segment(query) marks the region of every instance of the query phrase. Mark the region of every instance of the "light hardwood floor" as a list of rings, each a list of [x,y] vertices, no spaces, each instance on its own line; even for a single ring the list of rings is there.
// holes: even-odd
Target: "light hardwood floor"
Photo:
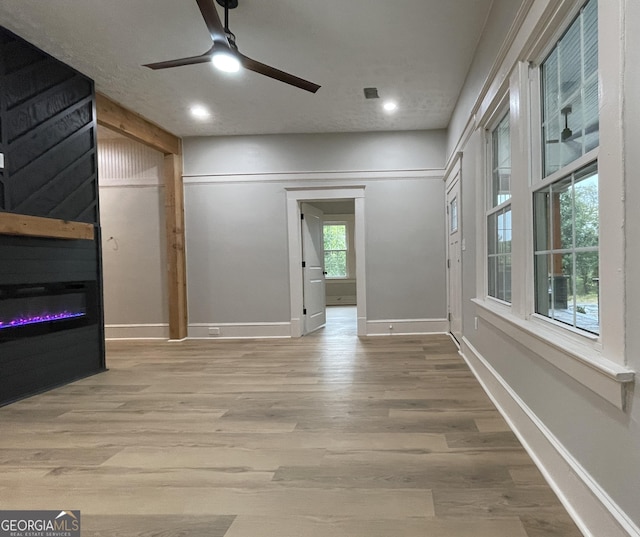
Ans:
[[[118,342],[107,345],[110,371],[0,409],[0,509],[81,509],[84,536],[336,537],[578,537],[579,532],[446,336],[355,338],[355,309],[331,308],[328,327],[298,340],[226,341],[189,341],[181,343]]]

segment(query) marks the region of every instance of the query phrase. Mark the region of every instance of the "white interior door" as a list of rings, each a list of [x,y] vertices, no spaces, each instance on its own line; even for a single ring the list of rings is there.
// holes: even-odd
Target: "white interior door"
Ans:
[[[448,268],[448,296],[450,331],[457,340],[461,342],[462,334],[462,269],[461,256],[462,246],[461,242],[462,238],[461,203],[459,173],[454,178],[447,190],[447,204],[448,258],[447,262]]]
[[[323,237],[323,212],[307,203],[301,203],[302,221],[302,237],[303,293],[304,335],[320,328],[326,324],[326,308]]]

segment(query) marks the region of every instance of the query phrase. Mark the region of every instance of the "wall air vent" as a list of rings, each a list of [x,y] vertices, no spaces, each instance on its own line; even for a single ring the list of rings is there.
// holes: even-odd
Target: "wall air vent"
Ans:
[[[377,99],[379,98],[378,89],[374,87],[372,88],[364,88],[364,94],[366,99]]]

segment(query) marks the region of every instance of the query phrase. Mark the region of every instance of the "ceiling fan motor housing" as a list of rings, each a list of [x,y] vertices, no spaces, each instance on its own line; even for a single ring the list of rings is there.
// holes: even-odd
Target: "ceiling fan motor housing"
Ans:
[[[224,8],[233,9],[237,8],[238,6],[238,0],[216,0],[219,5]]]

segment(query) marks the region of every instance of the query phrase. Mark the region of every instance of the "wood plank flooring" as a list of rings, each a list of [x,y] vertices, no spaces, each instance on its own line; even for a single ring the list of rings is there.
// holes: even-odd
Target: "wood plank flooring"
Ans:
[[[447,336],[355,338],[355,309],[330,307],[328,328],[297,340],[227,341],[189,341],[181,343],[118,342],[108,344],[108,365],[111,371],[0,409],[0,509],[81,509],[83,536],[304,537],[577,537],[581,534],[464,363]]]

